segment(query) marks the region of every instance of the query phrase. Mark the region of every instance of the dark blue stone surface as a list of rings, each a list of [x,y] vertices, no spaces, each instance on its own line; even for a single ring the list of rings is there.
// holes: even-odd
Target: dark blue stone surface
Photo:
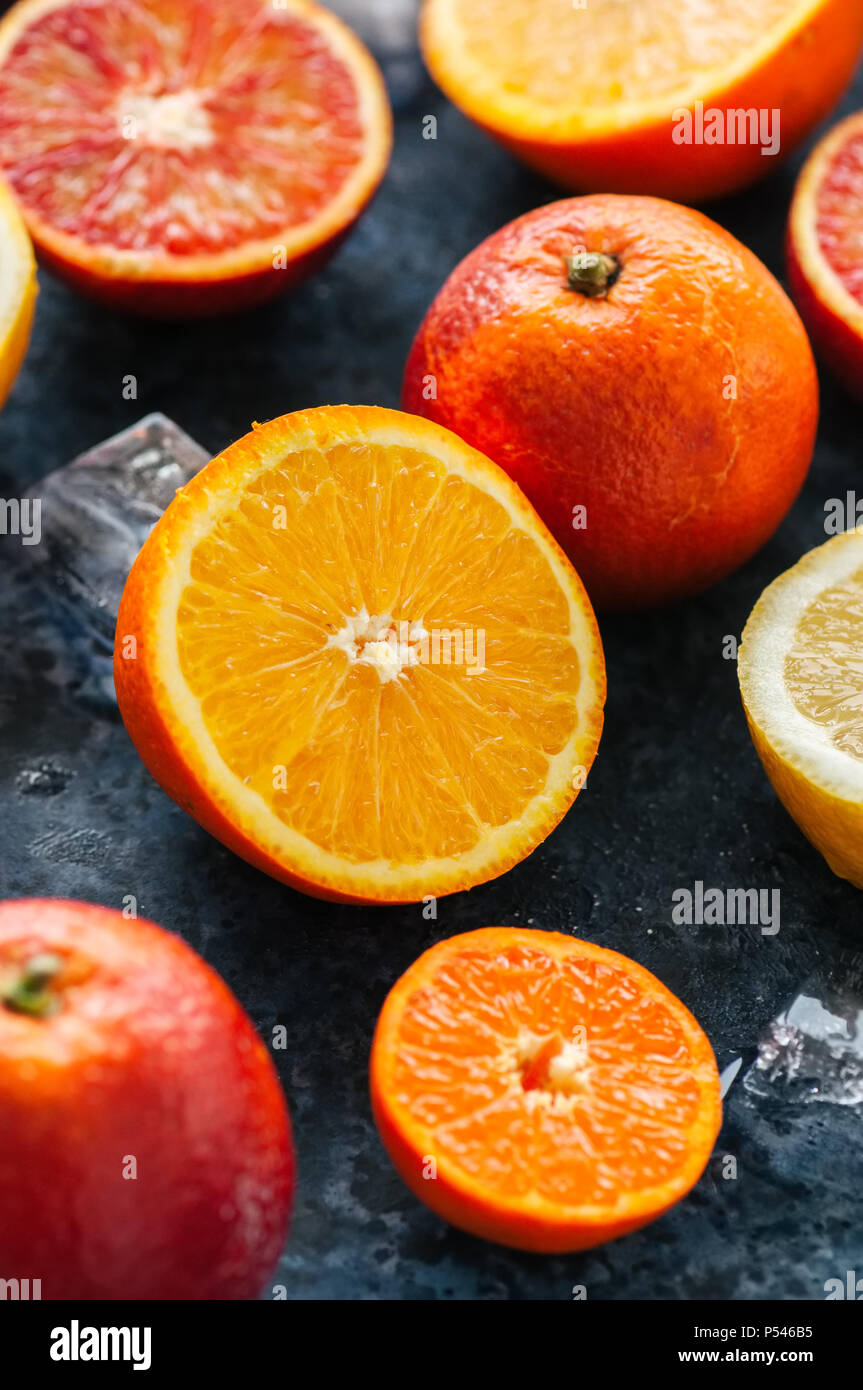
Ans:
[[[637,958],[682,997],[709,1034],[721,1063],[752,1052],[759,1032],[803,978],[860,934],[861,895],[832,875],[774,798],[750,743],[738,698],[735,663],[722,658],[723,637],[738,633],[763,586],[824,537],[824,501],[862,484],[860,412],[822,372],[823,413],[815,461],[804,493],[772,542],[732,579],[700,598],[661,613],[601,622],[610,679],[606,731],[588,787],[562,825],[528,861],[495,883],[440,902],[437,922],[424,921],[419,907],[359,910],[327,905],[293,893],[236,859],[165,798],[141,765],[115,713],[94,698],[85,649],[3,538],[0,577],[0,896],[65,895],[118,907],[131,893],[141,914],[181,933],[227,979],[266,1036],[277,1022],[287,1026],[288,1048],[275,1055],[292,1110],[299,1156],[299,1189],[293,1232],[277,1276],[292,1298],[570,1298],[573,1285],[585,1285],[589,1299],[822,1298],[825,1280],[862,1266],[860,1237],[861,1115],[826,1104],[785,1111],[733,1088],[714,1162],[693,1194],[654,1226],[586,1256],[541,1259],[494,1248],[444,1226],[404,1189],[379,1145],[367,1102],[366,1065],[376,1013],[396,976],[430,943],[457,932],[492,923],[526,924],[578,934]],[[16,496],[47,471],[152,410],[163,410],[214,452],[247,430],[251,421],[326,402],[398,403],[402,364],[423,311],[450,270],[480,239],[514,216],[558,195],[473,129],[429,84],[414,54],[377,25],[398,105],[395,157],[379,198],[331,266],[291,298],[217,324],[159,326],[127,320],[94,306],[43,274],[32,349],[0,422],[0,496]],[[671,893],[698,880],[721,887],[781,887],[782,930],[763,937],[757,927],[672,926]],[[782,239],[798,156],[750,193],[707,209],[782,275]],[[426,113],[439,118],[437,141],[421,138]],[[123,376],[137,376],[138,400],[123,400]],[[722,1178],[720,1155],[736,1157],[737,1179]],[[861,105],[863,83],[841,107]]]

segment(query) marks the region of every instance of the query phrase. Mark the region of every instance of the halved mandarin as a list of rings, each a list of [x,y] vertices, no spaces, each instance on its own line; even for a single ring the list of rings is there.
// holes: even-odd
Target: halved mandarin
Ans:
[[[216,313],[261,301],[297,282],[329,257],[369,201],[385,170],[391,146],[391,114],[381,73],[360,40],[335,15],[308,0],[19,0],[0,22],[0,168],[16,196],[42,260],[80,289],[111,306],[148,315],[179,316]]]
[[[289,415],[257,427],[208,465],[179,493],[147,540],[126,584],[116,629],[115,678],[121,713],[141,756],[161,785],[206,828],[251,862],[311,894],[351,901],[409,901],[450,893],[497,876],[532,851],[561,819],[584,782],[600,737],[605,686],[603,655],[592,609],[572,566],[516,486],[490,461],[440,426],[400,412],[369,407],[329,407]]]
[[[562,934],[495,926],[456,936],[433,946],[408,969],[387,997],[374,1035],[370,1073],[373,1110],[382,1140],[402,1178],[417,1196],[442,1218],[482,1238],[529,1251],[561,1252],[590,1248],[653,1221],[690,1190],[706,1166],[721,1123],[719,1076],[710,1043],[686,1007],[648,971],[623,955]]]
[[[802,831],[825,858],[834,873],[863,889],[863,528],[840,534],[808,553],[764,590],[747,621],[739,651],[738,670],[742,699],[753,742],[773,788]]]
[[[863,111],[858,111],[838,124],[816,145],[803,169],[796,186],[789,219],[787,239],[788,272],[792,294],[817,351],[853,395],[863,397],[863,163]]]

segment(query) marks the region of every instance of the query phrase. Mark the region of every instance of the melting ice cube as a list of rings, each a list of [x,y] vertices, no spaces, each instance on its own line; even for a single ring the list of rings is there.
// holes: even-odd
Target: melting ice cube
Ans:
[[[863,1105],[863,958],[855,952],[839,952],[822,975],[811,976],[767,1028],[759,1042],[757,1058],[744,1079],[744,1088],[753,1095],[792,1102],[826,1102],[848,1106]]]
[[[41,543],[27,548],[27,554],[39,565],[42,579],[104,647],[111,648],[118,605],[128,572],[148,533],[177,491],[209,460],[209,453],[162,413],[153,413],[46,476],[29,490],[27,496],[41,501]]]

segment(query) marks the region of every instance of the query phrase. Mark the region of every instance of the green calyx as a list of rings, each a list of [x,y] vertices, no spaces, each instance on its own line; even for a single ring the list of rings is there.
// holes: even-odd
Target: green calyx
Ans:
[[[597,297],[606,295],[620,274],[621,264],[617,257],[599,252],[582,252],[564,257],[569,287],[587,297]]]
[[[39,1018],[46,1018],[58,1012],[61,1004],[60,997],[50,986],[63,966],[63,962],[58,956],[48,953],[40,953],[30,958],[18,971],[0,984],[0,1003],[11,1011]]]

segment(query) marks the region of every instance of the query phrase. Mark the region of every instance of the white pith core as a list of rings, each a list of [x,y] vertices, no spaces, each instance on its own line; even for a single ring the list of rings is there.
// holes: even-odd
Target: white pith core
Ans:
[[[398,679],[404,670],[420,663],[420,644],[428,635],[420,621],[401,621],[396,625],[391,615],[371,615],[363,608],[349,618],[341,629],[328,637],[327,646],[344,651],[351,663],[371,666],[376,672],[382,684]]]
[[[505,1051],[500,1063],[504,1070],[511,1072],[514,1084],[523,1090],[525,1103],[529,1111],[539,1108],[564,1113],[572,1110],[588,1087],[591,1072],[587,1042],[556,1038],[557,1050],[542,1064],[540,1072],[528,1087],[527,1077],[538,1054],[548,1046],[551,1037],[521,1029],[513,1046]]]
[[[215,139],[209,115],[204,106],[206,93],[198,89],[187,88],[179,91],[156,95],[137,93],[126,93],[120,97],[117,107],[118,125],[126,137],[153,146],[186,150],[211,145]],[[130,128],[127,124],[131,119],[135,124]]]

